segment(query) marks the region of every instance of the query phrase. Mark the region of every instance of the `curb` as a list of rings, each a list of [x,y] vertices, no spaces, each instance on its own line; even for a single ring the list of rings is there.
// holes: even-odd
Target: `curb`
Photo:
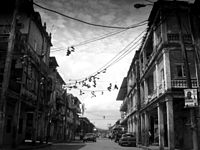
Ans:
[[[47,147],[53,145],[51,144],[41,144],[43,145],[31,146],[26,145],[28,146],[22,146],[17,148],[16,150],[29,150],[41,148]]]

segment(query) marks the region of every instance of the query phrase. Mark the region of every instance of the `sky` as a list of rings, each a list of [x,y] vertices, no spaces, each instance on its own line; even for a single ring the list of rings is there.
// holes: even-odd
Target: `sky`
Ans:
[[[52,46],[50,55],[55,56],[59,66],[57,69],[64,80],[66,84],[66,89],[68,93],[70,93],[79,98],[80,102],[85,105],[85,110],[83,116],[88,118],[97,128],[107,129],[109,126],[114,124],[121,116],[119,111],[122,101],[116,101],[117,95],[123,79],[126,76],[132,60],[136,51],[140,45],[140,42],[146,28],[146,25],[125,30],[121,29],[100,27],[89,25],[40,8],[34,5],[34,9],[40,13],[43,23],[46,22],[48,32],[52,34]],[[147,7],[138,9],[134,8],[134,3],[151,4],[149,0],[47,0],[34,0],[34,2],[42,6],[66,15],[86,22],[108,26],[113,26],[128,27],[147,20],[152,6],[148,5]],[[96,87],[93,87],[93,83],[87,81],[91,86],[91,88],[87,88],[81,84],[76,84],[77,88],[69,88],[77,82],[82,81],[101,70],[109,62],[121,54],[123,54],[123,50],[127,50],[127,55],[114,62],[106,69],[106,73],[101,72],[96,77]],[[73,45],[76,50],[68,56],[66,56],[67,49]],[[111,33],[115,33],[119,31],[120,33],[104,38],[100,38]],[[111,92],[107,89],[111,83]],[[80,95],[81,90],[84,94]],[[117,85],[118,89],[113,86]],[[133,41],[137,38],[137,42]],[[157,0],[150,0],[154,2]],[[92,42],[86,42],[88,41],[94,41]]]

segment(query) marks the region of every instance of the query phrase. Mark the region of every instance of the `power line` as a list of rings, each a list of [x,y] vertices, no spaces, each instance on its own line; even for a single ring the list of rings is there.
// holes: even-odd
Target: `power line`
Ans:
[[[130,50],[130,48],[128,48],[130,46],[131,46],[132,49],[132,46],[137,45],[136,44],[140,39],[141,41],[141,37],[139,40],[137,40],[146,30],[143,31],[132,41],[124,48],[118,53],[107,63],[102,67],[94,73],[87,77],[86,78],[99,74],[99,72],[103,72],[101,71],[105,70],[112,65],[113,65],[116,60],[115,61],[116,57],[118,61],[117,62],[121,59],[123,59],[119,57],[121,57],[128,51]],[[84,80],[85,78],[83,78],[75,80],[76,81]],[[129,49],[127,51],[127,48]]]
[[[124,30],[112,32],[106,34],[99,37],[84,41],[74,45],[72,46],[75,47],[85,45],[90,43],[105,39],[106,38],[110,37],[123,32],[127,31],[129,29],[124,29]],[[54,50],[50,51],[53,52],[54,52],[66,50],[66,48],[62,47],[64,48],[58,48]],[[148,24],[143,21],[143,23],[138,23],[138,26],[136,27],[142,26]]]
[[[136,41],[146,30],[142,31],[134,40],[130,42],[129,44],[118,53],[107,63],[96,72],[100,72],[101,70],[103,70],[108,67],[107,66],[110,66],[110,64],[112,64],[112,62],[116,57],[118,57],[118,55],[122,53],[122,56],[124,53],[123,53],[125,51],[126,52],[127,51],[126,49],[128,48],[130,45],[139,41]],[[136,41],[136,42],[135,42]],[[126,50],[126,51],[125,50]]]
[[[134,26],[136,25],[126,27],[112,26],[104,25],[96,24],[88,22],[75,18],[72,17],[59,12],[48,8],[42,6],[34,2],[32,3],[38,7],[51,12],[58,14],[62,16],[76,21],[89,25],[99,27],[108,28],[123,29],[128,29],[136,27]]]
[[[104,35],[104,36],[94,39],[82,42],[78,44],[74,45],[75,47],[87,44],[93,42],[104,39],[111,36],[121,33],[128,30],[129,29],[125,29],[120,31],[114,32],[112,32]],[[139,27],[147,24],[146,21],[143,21],[139,23],[134,26],[135,27]]]
[[[114,32],[107,33],[98,37],[84,41],[74,45],[72,46],[75,47],[88,44],[96,41],[102,40],[109,37],[123,32],[129,30],[127,29],[123,29],[125,30],[118,31],[118,30]],[[53,52],[65,50],[67,49],[65,48],[59,48],[61,49],[57,49],[50,52]]]

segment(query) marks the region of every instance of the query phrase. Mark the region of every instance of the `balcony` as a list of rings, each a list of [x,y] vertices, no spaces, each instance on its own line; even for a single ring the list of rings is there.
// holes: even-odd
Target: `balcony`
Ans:
[[[167,34],[168,42],[172,43],[175,42],[175,43],[180,42],[180,39],[179,34],[173,34],[175,33],[171,34]],[[185,44],[192,44],[192,38],[190,34],[184,34],[183,36],[183,40]]]
[[[187,87],[187,83],[186,79],[177,79],[175,80],[171,80],[171,87],[174,88],[187,88],[188,86]],[[197,81],[196,79],[192,79],[191,81],[192,85],[192,88],[197,88],[197,84],[198,86]]]

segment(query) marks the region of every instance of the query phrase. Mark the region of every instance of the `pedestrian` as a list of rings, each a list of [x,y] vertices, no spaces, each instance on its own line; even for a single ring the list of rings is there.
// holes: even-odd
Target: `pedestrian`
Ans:
[[[150,129],[148,132],[149,140],[149,144],[152,144],[153,140],[152,142],[152,134]]]

